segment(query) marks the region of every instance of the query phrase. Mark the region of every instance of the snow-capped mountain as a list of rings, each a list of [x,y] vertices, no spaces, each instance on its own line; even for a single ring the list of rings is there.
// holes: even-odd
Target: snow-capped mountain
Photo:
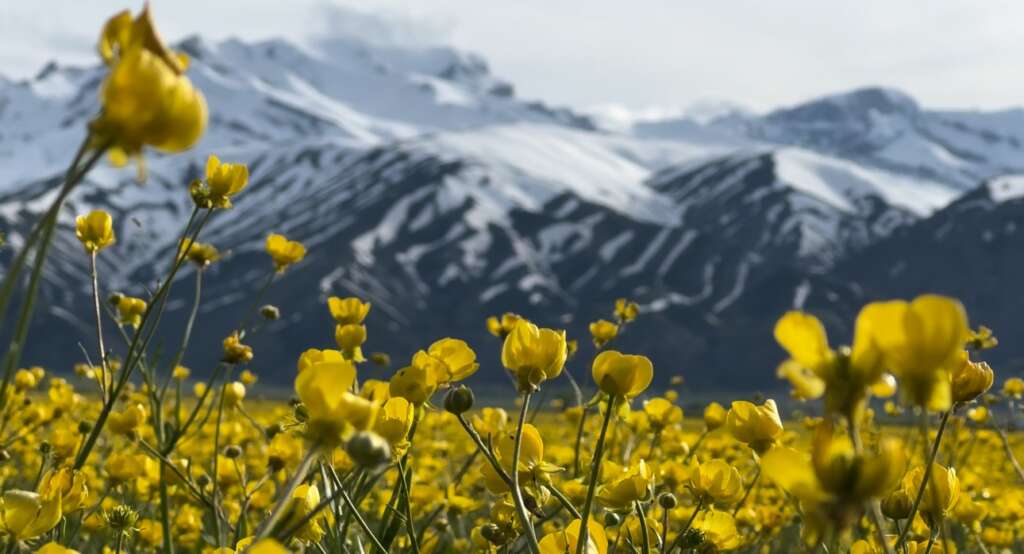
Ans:
[[[252,179],[232,209],[216,213],[202,238],[229,252],[205,277],[200,321],[187,362],[201,372],[217,360],[219,343],[250,307],[250,295],[270,271],[261,241],[271,231],[305,242],[310,254],[275,284],[265,300],[280,305],[283,315],[256,344],[256,367],[271,381],[287,382],[299,351],[331,345],[333,328],[324,305],[328,295],[358,295],[373,301],[367,348],[395,353],[398,362],[441,335],[464,336],[487,361],[479,379],[495,378],[497,345],[482,327],[486,315],[514,310],[586,341],[586,323],[606,315],[616,297],[637,298],[647,315],[621,339],[620,348],[650,353],[665,376],[682,370],[693,383],[756,386],[774,381],[770,328],[779,312],[798,304],[829,311],[838,322],[868,296],[891,294],[879,272],[861,275],[849,265],[940,217],[978,191],[954,200],[973,183],[1005,171],[1024,171],[1013,157],[1024,123],[1017,111],[991,114],[926,111],[901,94],[876,88],[858,91],[759,116],[737,111],[718,117],[644,122],[625,132],[610,132],[579,112],[518,99],[512,85],[494,76],[480,57],[446,48],[401,49],[338,40],[314,52],[277,40],[249,44],[234,40],[212,44],[193,37],[179,46],[191,56],[190,76],[210,102],[210,129],[197,147],[181,156],[147,156],[148,181],[140,187],[131,169],[96,168],[67,204],[46,275],[43,308],[35,333],[64,337],[68,348],[34,347],[24,361],[66,368],[81,357],[75,343],[89,344],[86,260],[69,226],[74,214],[104,208],[114,214],[119,242],[100,257],[106,289],[140,293],[168,264],[191,205],[186,188],[209,154],[249,164]],[[49,66],[28,82],[0,81],[0,227],[14,247],[53,195],[63,168],[94,111],[102,69]],[[191,275],[187,270],[177,285],[165,325],[173,330],[191,305]],[[171,329],[161,340],[176,344]]]

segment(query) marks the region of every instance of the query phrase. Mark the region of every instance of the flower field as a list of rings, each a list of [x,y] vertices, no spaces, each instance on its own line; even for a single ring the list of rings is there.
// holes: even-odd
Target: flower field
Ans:
[[[820,320],[799,310],[781,314],[774,329],[780,356],[766,368],[790,386],[792,399],[723,399],[683,414],[683,376],[660,371],[642,352],[619,352],[616,339],[645,313],[636,303],[620,298],[582,339],[505,312],[482,322],[501,345],[500,359],[479,359],[472,345],[455,337],[441,338],[395,366],[389,380],[364,379],[360,368],[392,365],[388,354],[363,352],[373,305],[358,297],[330,297],[323,308],[334,318],[336,349],[307,348],[294,364],[292,400],[260,398],[255,370],[264,323],[282,317],[281,308],[261,304],[263,294],[305,258],[306,246],[277,233],[267,237],[263,288],[251,291],[252,308],[233,329],[207,329],[197,315],[205,272],[232,245],[204,243],[204,227],[248,186],[248,167],[209,154],[203,178],[180,186],[194,203],[162,280],[142,298],[107,289],[96,260],[118,242],[112,215],[102,211],[76,215],[75,231],[92,284],[95,336],[72,373],[61,368],[22,367],[21,353],[28,341],[53,340],[57,348],[76,348],[57,337],[28,336],[50,244],[65,200],[96,164],[134,165],[143,181],[147,150],[172,155],[195,146],[210,118],[202,92],[188,80],[188,57],[165,46],[148,9],[114,15],[102,29],[98,50],[109,71],[101,89],[99,109],[48,210],[15,252],[0,287],[0,323],[9,339],[0,386],[0,535],[6,552],[127,552],[576,553],[800,552],[901,554],[1024,551],[1024,439],[1017,430],[1024,380],[1001,376],[980,359],[999,343],[992,331],[971,321],[959,300],[934,294],[867,304],[855,319],[853,335],[831,343]],[[195,289],[195,304],[179,345],[157,357],[154,352],[172,284]],[[195,374],[182,364],[192,332],[224,335],[222,356]],[[479,371],[492,372],[507,391],[505,403],[483,402],[462,382]],[[194,266],[195,284],[174,280],[186,264]]]

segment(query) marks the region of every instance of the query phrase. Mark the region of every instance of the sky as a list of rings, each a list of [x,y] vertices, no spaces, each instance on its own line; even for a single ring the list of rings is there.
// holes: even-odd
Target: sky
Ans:
[[[758,112],[798,103],[813,97],[871,85],[895,87],[914,96],[923,105],[935,108],[996,109],[1024,105],[1024,35],[1018,28],[1024,17],[1024,1],[966,0],[824,2],[820,0],[690,2],[675,0],[363,0],[152,0],[153,12],[165,36],[172,40],[196,33],[211,39],[284,37],[306,45],[339,34],[390,44],[448,44],[483,54],[496,74],[514,83],[520,96],[578,108],[605,107],[653,115],[697,103],[728,101]],[[28,78],[52,58],[67,63],[93,63],[95,38],[105,18],[123,8],[142,6],[139,0],[0,0],[0,76]]]

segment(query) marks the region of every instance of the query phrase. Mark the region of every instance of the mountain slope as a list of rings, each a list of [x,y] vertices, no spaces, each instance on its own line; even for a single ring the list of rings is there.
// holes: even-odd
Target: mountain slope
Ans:
[[[467,338],[486,360],[496,360],[497,345],[482,328],[486,315],[517,311],[587,342],[587,322],[606,316],[615,297],[635,298],[647,314],[617,345],[650,354],[665,376],[682,369],[694,384],[723,387],[735,381],[751,387],[773,383],[771,327],[778,313],[797,304],[827,311],[837,321],[855,309],[873,275],[850,276],[849,262],[916,229],[955,198],[964,185],[946,171],[917,171],[918,156],[883,165],[873,115],[861,122],[825,108],[757,120],[762,134],[725,128],[721,118],[695,128],[700,132],[656,138],[596,131],[586,117],[515,98],[512,86],[491,75],[480,58],[448,49],[399,50],[340,41],[320,52],[308,52],[281,41],[208,43],[192,38],[181,45],[193,58],[190,74],[211,103],[210,129],[196,149],[176,157],[148,156],[148,183],[134,184],[134,171],[98,167],[67,204],[46,276],[36,334],[91,345],[85,258],[70,228],[73,215],[95,208],[108,209],[117,221],[118,244],[100,256],[105,289],[142,294],[170,262],[181,227],[192,209],[186,183],[199,176],[208,153],[250,165],[251,181],[230,210],[216,212],[203,236],[227,253],[205,276],[200,321],[187,362],[201,373],[218,357],[220,341],[243,317],[271,267],[261,245],[268,232],[280,232],[309,246],[309,255],[274,284],[264,301],[280,305],[283,318],[268,325],[254,364],[268,381],[287,382],[299,351],[333,344],[332,326],[324,304],[328,295],[359,295],[373,302],[368,349],[390,351],[399,362],[434,339],[448,335]],[[51,67],[29,82],[0,84],[0,159],[10,166],[0,182],[0,227],[15,246],[52,196],[63,161],[94,109],[99,70]],[[189,268],[176,283],[160,342],[170,346],[191,304],[193,274]],[[81,358],[76,348],[55,349],[39,340],[26,355],[26,362],[65,368]],[[903,117],[917,105],[889,96],[843,109],[873,114],[884,99],[892,105],[885,117]],[[945,121],[964,121],[962,133],[987,137],[985,120],[947,112]],[[842,122],[848,128],[816,130],[820,118]],[[989,131],[1008,138],[1015,130],[1008,124]],[[0,250],[0,263],[8,263],[12,250]],[[490,367],[479,379],[496,378]]]

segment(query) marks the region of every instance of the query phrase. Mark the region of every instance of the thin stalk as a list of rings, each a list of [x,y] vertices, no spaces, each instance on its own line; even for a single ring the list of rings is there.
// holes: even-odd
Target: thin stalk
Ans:
[[[256,541],[267,537],[273,530],[283,515],[286,507],[295,491],[305,479],[307,474],[319,455],[320,451],[319,447],[311,447],[297,469],[285,487],[280,493],[277,501],[270,514],[261,524],[254,534]]]
[[[704,498],[702,496],[698,498],[698,502],[686,524],[669,547],[667,552],[672,552],[676,547],[680,545],[686,534],[692,526],[696,518],[704,507]]]
[[[4,359],[4,374],[2,384],[0,384],[0,408],[6,401],[6,393],[15,369],[19,363],[22,351],[27,340],[46,257],[56,225],[60,208],[67,196],[74,187],[95,164],[106,150],[106,146],[96,150],[94,154],[86,160],[81,171],[75,172],[74,163],[68,170],[65,184],[42,222],[41,241],[36,252],[27,290],[24,298],[12,341]],[[7,275],[13,285],[17,278],[13,266]],[[76,157],[76,163],[83,153],[88,140],[88,136]],[[6,298],[3,298],[4,304],[0,309],[0,316],[6,311]]]
[[[587,526],[592,509],[595,493],[599,478],[601,462],[607,433],[614,409],[615,398],[610,396],[607,402],[606,411],[602,426],[591,464],[591,473],[585,502],[582,515],[576,554],[583,554],[585,544],[587,544],[589,531]]]
[[[1005,430],[999,427],[994,426],[1000,438],[1007,457],[1018,476],[1024,482],[1024,469],[1018,461],[1014,453],[1007,434]]]
[[[519,480],[519,463],[521,451],[523,429],[526,422],[526,418],[532,393],[528,392],[524,394],[514,441],[513,455],[511,467],[512,491],[516,509],[519,519],[525,530],[529,548],[533,554],[540,554],[540,549],[537,537],[524,502]]]
[[[921,484],[916,494],[911,510],[907,519],[908,523],[899,536],[894,548],[898,549],[901,548],[905,542],[913,523],[914,519],[917,514],[920,504],[930,478],[932,469],[941,441],[943,433],[951,413],[953,409],[948,409],[943,413],[934,443],[933,443],[930,454],[925,466]],[[921,424],[922,442],[927,446],[928,436],[928,414],[926,409],[922,409]]]
[[[181,363],[188,346],[200,304],[202,291],[202,282],[203,270],[197,267],[196,272],[195,291],[193,305],[183,333],[182,341],[178,351],[169,366],[167,375],[160,392],[160,400],[163,401],[170,383],[172,381],[175,368]]]
[[[565,509],[569,511],[574,519],[581,519],[581,515],[580,513],[562,491],[553,484],[544,485],[549,491],[562,505]]]
[[[758,483],[761,475],[761,468],[760,463],[758,463],[754,477],[750,484],[747,487],[744,494],[734,508],[732,514],[735,517],[746,501]]]
[[[107,358],[102,326],[102,319],[98,280],[97,259],[97,253],[93,251],[90,255],[91,276],[92,292],[96,324],[96,335],[101,373],[101,394],[104,400],[108,399],[106,387],[108,370]]]
[[[635,509],[639,517],[642,538],[641,545],[643,554],[650,554],[650,543],[647,519],[642,505],[639,501],[635,501]]]
[[[706,428],[699,436],[685,457],[683,461],[684,464],[690,460],[695,454],[704,440],[711,431]]]
[[[133,373],[155,332],[157,324],[152,325],[150,332],[138,349],[140,338],[150,316],[154,311],[154,304],[160,302],[159,314],[162,314],[171,285],[180,266],[184,261],[184,257],[172,266],[168,276],[151,300],[142,316],[142,320],[133,337],[126,356],[126,361],[119,377],[117,384],[104,405],[93,427],[78,453],[73,468],[81,469],[84,465],[102,430],[117,399]],[[191,237],[188,245],[194,243],[203,227],[208,220],[213,211],[209,209]],[[193,218],[198,209],[193,211]]]

